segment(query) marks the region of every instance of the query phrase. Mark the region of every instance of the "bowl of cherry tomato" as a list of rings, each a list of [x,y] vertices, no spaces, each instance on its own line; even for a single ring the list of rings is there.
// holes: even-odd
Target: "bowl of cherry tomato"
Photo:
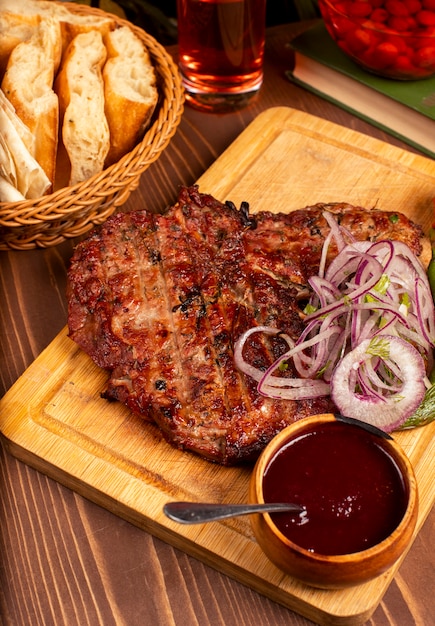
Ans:
[[[366,70],[381,76],[397,80],[415,80],[427,78],[435,74],[435,0],[319,0],[319,9],[328,31],[341,50]]]

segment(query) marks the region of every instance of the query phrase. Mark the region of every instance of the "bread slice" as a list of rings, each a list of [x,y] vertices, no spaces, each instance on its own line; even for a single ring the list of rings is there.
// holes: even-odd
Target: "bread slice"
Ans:
[[[59,21],[63,21],[78,25],[87,26],[98,30],[102,24],[111,24],[113,27],[114,19],[108,15],[83,14],[70,11],[68,7],[61,2],[55,2],[51,0],[1,0],[1,11],[7,11],[24,16],[30,16],[39,15],[43,17],[56,17]]]
[[[54,2],[50,0],[1,0],[2,11],[8,11],[21,15],[22,19],[27,19],[32,16],[51,17],[55,17],[60,22],[62,31],[62,36],[65,49],[76,35],[85,32],[92,30],[99,30],[103,36],[115,27],[115,20],[109,15],[101,15],[75,13],[60,2]]]
[[[79,34],[88,32],[92,30],[96,30],[100,32],[103,37],[116,27],[116,22],[110,18],[104,18],[96,17],[92,15],[84,16],[71,14],[60,19],[60,21],[62,32],[62,37],[64,45],[64,49],[66,49],[70,42]]]
[[[18,44],[31,38],[40,24],[41,19],[39,15],[26,16],[2,10],[0,13],[0,81],[3,76],[11,53]]]
[[[110,148],[106,161],[106,166],[118,161],[123,155],[132,150],[143,135],[145,129],[148,125],[158,100],[158,91],[156,85],[156,75],[147,50],[143,43],[128,26],[122,26],[106,35],[104,42],[107,48],[108,58],[103,71],[105,98],[105,110],[110,130]]]
[[[55,82],[55,90],[58,95],[62,129],[62,140],[70,161],[71,171],[69,181],[70,185],[81,182],[102,171],[110,143],[109,129],[104,110],[104,89],[102,70],[107,55],[100,31],[94,30],[77,35],[70,44],[65,54]]]
[[[46,18],[41,20],[33,35],[30,39],[19,44],[11,52],[1,86],[4,93],[13,106],[17,115],[31,131],[35,139],[35,150],[33,156],[43,169],[53,184],[55,173],[59,118],[57,97],[53,90],[53,82],[55,73],[60,61],[62,46],[60,24],[55,18]]]

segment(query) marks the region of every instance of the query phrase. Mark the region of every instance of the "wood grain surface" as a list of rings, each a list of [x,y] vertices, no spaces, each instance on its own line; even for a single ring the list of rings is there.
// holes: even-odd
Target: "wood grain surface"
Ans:
[[[25,372],[0,402],[0,430],[8,450],[20,459],[116,514],[286,606],[322,624],[354,626],[367,620],[378,605],[399,565],[375,580],[349,590],[319,591],[298,583],[275,568],[264,556],[256,542],[247,518],[206,525],[184,526],[168,521],[163,514],[163,505],[170,500],[243,503],[247,498],[250,468],[223,468],[189,453],[175,450],[165,442],[156,428],[131,415],[122,405],[101,399],[107,377],[68,337],[65,328]],[[272,107],[258,116],[199,179],[199,188],[220,198],[240,202],[249,198],[253,210],[287,211],[318,201],[353,201],[367,207],[375,196],[379,205],[403,211],[427,229],[432,202],[434,162],[288,107]],[[427,517],[435,498],[435,424],[397,434],[396,439],[406,451],[416,471],[420,497],[418,531]],[[340,180],[335,179],[335,171],[341,171]],[[311,189],[312,180],[318,181],[315,189]]]
[[[196,625],[231,626],[257,623],[266,626],[307,626],[313,622],[269,599],[151,535],[19,461],[1,447],[0,454],[0,622],[7,625],[162,625]],[[180,128],[165,153],[142,177],[140,186],[125,207],[125,211],[148,207],[155,212],[174,200],[179,184],[190,184],[197,180],[260,112],[274,106],[292,106],[404,148],[404,144],[288,82],[283,73],[293,63],[288,41],[305,25],[296,24],[272,29],[268,32],[264,86],[258,100],[245,110],[222,116],[211,116],[186,109]],[[53,248],[28,252],[0,253],[0,393],[5,394],[64,326],[66,319],[65,285],[66,270],[75,240]],[[425,626],[431,623],[435,609],[433,589],[435,577],[433,553],[435,517],[432,511],[379,606],[367,623],[371,626]]]

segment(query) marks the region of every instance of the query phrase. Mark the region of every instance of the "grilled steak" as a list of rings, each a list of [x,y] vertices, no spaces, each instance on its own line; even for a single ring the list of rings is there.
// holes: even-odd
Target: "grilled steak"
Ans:
[[[235,369],[232,346],[242,332],[255,325],[270,325],[281,329],[294,338],[298,337],[302,328],[300,300],[306,292],[309,276],[317,272],[323,241],[330,228],[321,213],[325,210],[333,212],[337,220],[359,239],[391,238],[403,240],[418,254],[421,249],[421,229],[402,215],[353,207],[345,204],[318,205],[286,214],[261,213],[249,215],[245,202],[238,211],[230,202],[223,204],[193,187],[181,189],[177,203],[161,216],[145,211],[114,215],[75,249],[68,275],[69,335],[100,366],[110,371],[110,379],[102,396],[125,403],[134,413],[155,422],[172,445],[193,451],[211,460],[227,465],[253,460],[275,434],[288,424],[301,417],[334,409],[328,397],[304,401],[272,400],[259,395],[255,382]],[[266,368],[286,347],[280,337],[266,339],[259,333],[253,335],[246,348],[246,357],[255,361],[255,366]]]

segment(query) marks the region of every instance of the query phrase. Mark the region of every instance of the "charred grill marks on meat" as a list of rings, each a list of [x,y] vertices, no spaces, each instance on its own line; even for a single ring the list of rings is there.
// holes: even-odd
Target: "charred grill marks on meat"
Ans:
[[[288,424],[305,415],[334,410],[329,398],[302,401],[274,400],[260,396],[253,381],[240,373],[234,365],[233,344],[244,330],[256,325],[274,326],[296,339],[302,328],[299,299],[306,294],[309,276],[317,272],[323,240],[329,228],[321,213],[325,210],[333,212],[345,227],[359,239],[387,238],[404,240],[417,254],[421,248],[421,230],[400,213],[398,220],[389,220],[389,213],[341,204],[317,205],[286,214],[258,213],[251,216],[247,202],[238,211],[232,202],[221,203],[194,186],[181,189],[177,203],[161,216],[144,211],[114,215],[75,249],[68,275],[69,335],[100,366],[111,373],[103,397],[125,403],[133,412],[157,424],[167,440],[179,448],[193,451],[211,460],[227,465],[253,460],[273,436]],[[247,344],[245,356],[264,370],[286,347],[279,335],[267,338],[255,333]]]

